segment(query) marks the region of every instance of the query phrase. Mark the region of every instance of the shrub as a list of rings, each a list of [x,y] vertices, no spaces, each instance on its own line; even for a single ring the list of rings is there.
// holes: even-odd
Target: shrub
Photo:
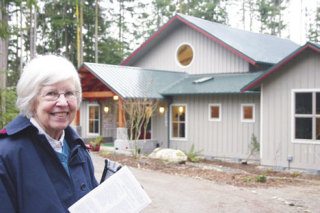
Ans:
[[[263,183],[265,183],[267,181],[267,177],[264,175],[260,175],[256,176],[256,182]]]
[[[199,156],[202,151],[203,150],[197,151],[195,151],[195,148],[193,143],[189,151],[186,155],[187,155],[187,160],[191,162],[198,162],[200,161],[200,157]]]

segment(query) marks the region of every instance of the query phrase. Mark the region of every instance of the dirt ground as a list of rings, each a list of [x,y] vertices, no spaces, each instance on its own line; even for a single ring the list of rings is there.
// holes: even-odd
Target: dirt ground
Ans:
[[[113,160],[125,165],[132,167],[144,169],[153,170],[164,173],[178,175],[192,177],[198,179],[202,179],[235,186],[246,187],[278,187],[291,185],[298,186],[308,185],[309,186],[314,184],[320,186],[320,176],[296,171],[274,171],[270,169],[262,168],[257,165],[226,162],[217,160],[202,160],[196,163],[188,162],[182,164],[170,163],[155,159],[151,159],[145,156],[135,157],[119,154],[104,152],[100,152],[100,155],[111,160]]]
[[[220,213],[233,213],[237,212],[248,213],[268,213],[273,212],[282,213],[311,212],[320,213],[319,202],[320,204],[320,176],[305,174],[297,172],[275,172],[270,170],[262,169],[256,165],[247,165],[217,161],[202,161],[198,163],[174,164],[168,163],[158,160],[150,159],[145,157],[137,158],[120,154],[116,152],[101,152],[92,154],[95,170],[95,174],[98,179],[101,177],[105,158],[111,159],[129,167],[137,179],[141,184],[153,202],[142,211],[144,213],[192,213],[196,212],[207,213],[215,212]],[[266,177],[266,182],[258,182],[256,178],[261,176]]]

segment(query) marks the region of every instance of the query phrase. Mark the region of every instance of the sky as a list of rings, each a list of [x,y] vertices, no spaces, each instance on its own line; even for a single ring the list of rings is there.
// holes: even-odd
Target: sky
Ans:
[[[306,41],[305,30],[308,20],[305,19],[305,15],[306,11],[301,8],[307,8],[308,11],[312,11],[314,9],[318,6],[320,6],[320,1],[318,0],[291,0],[289,10],[289,21],[290,19],[289,25],[290,39],[300,44],[304,44]]]
[[[320,5],[320,0],[289,0],[288,3],[288,7],[285,14],[284,13],[283,18],[287,25],[286,31],[282,35],[281,37],[287,38],[301,45],[303,45],[307,41],[306,34],[308,23],[311,21],[306,19],[305,15],[307,13],[313,17],[315,16],[315,8]],[[229,8],[230,12],[234,14],[228,17],[236,17],[238,18],[229,19],[229,24],[233,27],[243,29],[243,24],[239,23],[241,19],[239,12],[239,7],[235,7],[233,8]],[[258,29],[252,30],[258,32]],[[258,27],[256,23],[256,27]],[[248,30],[250,29],[245,29]]]

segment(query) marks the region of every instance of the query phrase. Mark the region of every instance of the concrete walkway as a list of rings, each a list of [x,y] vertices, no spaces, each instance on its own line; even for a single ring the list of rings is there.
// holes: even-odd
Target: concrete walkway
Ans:
[[[192,213],[197,212],[201,213],[212,212],[239,212],[243,213],[250,212],[268,213],[273,212],[320,212],[319,204],[320,202],[320,186],[300,187],[289,186],[291,187],[261,189],[257,188],[245,188],[228,185],[217,184],[211,181],[201,180],[188,177],[170,175],[154,171],[144,170],[134,168],[130,168],[138,180],[142,185],[150,197],[153,202],[141,212],[146,213]],[[91,153],[95,167],[97,180],[100,180],[101,175],[103,168],[103,159],[99,155]]]

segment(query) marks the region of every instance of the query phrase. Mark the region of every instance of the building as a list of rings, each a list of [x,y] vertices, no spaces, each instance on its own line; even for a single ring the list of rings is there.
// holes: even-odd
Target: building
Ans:
[[[128,147],[123,109],[123,100],[148,98],[159,101],[162,112],[153,113],[148,134],[149,139],[144,144],[151,149],[157,145],[164,147],[176,148],[188,152],[193,144],[207,158],[223,158],[241,161],[247,159],[250,151],[249,147],[253,135],[257,138],[261,146],[260,155],[253,156],[252,160],[260,160],[262,165],[280,168],[291,168],[320,170],[320,112],[320,97],[319,45],[308,43],[301,47],[289,40],[267,35],[245,31],[193,17],[177,14],[155,33],[118,66],[92,63],[84,63],[79,69],[83,87],[83,103],[78,115],[78,122],[83,137],[93,137],[100,134],[108,139],[116,141],[116,148],[123,149]]]

